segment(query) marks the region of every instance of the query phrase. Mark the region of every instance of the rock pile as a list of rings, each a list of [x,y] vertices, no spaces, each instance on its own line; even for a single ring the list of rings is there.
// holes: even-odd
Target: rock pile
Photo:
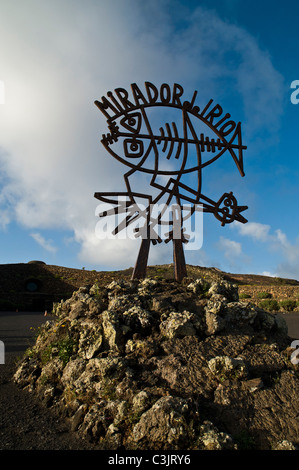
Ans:
[[[36,342],[19,364],[14,377],[17,384],[37,394],[49,407],[53,407],[69,421],[71,429],[87,439],[101,444],[103,449],[150,449],[154,450],[205,449],[296,449],[299,443],[297,415],[299,406],[298,367],[290,361],[292,351],[285,322],[277,315],[268,313],[247,302],[239,301],[237,287],[225,281],[210,282],[205,279],[186,280],[181,284],[168,280],[161,281],[146,279],[142,281],[113,281],[103,289],[96,284],[91,287],[82,287],[68,299],[54,305],[55,320],[46,322],[40,330]]]

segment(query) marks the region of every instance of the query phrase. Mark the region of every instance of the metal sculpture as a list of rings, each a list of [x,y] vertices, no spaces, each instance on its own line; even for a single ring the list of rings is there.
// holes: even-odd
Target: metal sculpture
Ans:
[[[123,175],[127,192],[108,192],[95,193],[94,197],[115,207],[100,213],[100,217],[124,213],[125,217],[114,230],[115,235],[135,221],[143,222],[135,231],[135,236],[142,239],[140,249],[133,273],[132,279],[145,278],[150,245],[162,242],[158,228],[167,223],[170,230],[164,242],[173,241],[173,253],[175,272],[175,279],[179,281],[187,275],[183,245],[188,242],[188,234],[184,234],[184,213],[186,202],[190,207],[188,218],[200,207],[203,212],[213,213],[223,226],[236,220],[242,223],[248,222],[241,214],[248,206],[239,206],[233,192],[226,192],[216,202],[202,193],[202,169],[213,163],[226,153],[230,154],[241,175],[245,176],[243,166],[243,152],[247,147],[242,144],[241,124],[232,120],[230,114],[224,114],[222,107],[211,99],[202,110],[195,104],[197,90],[190,101],[182,101],[184,91],[182,85],[174,84],[172,88],[167,84],[163,84],[158,88],[150,82],[145,82],[145,94],[135,83],[131,85],[132,99],[124,88],[117,88],[95,103],[107,120],[109,133],[103,134],[101,142],[111,155],[130,169]],[[179,111],[180,120],[159,127],[161,121],[157,120],[153,110],[164,110],[166,106],[168,113]],[[136,175],[149,177],[145,192],[133,192],[130,180]],[[172,213],[172,218],[167,220],[163,219],[165,212],[172,204],[176,208]],[[163,209],[155,213],[153,208],[164,201]],[[191,177],[195,177],[195,182],[190,183]]]

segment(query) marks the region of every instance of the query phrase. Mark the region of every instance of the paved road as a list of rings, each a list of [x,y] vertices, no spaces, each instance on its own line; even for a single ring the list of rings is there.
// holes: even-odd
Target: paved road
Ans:
[[[288,334],[291,338],[299,340],[299,312],[289,312],[284,314],[280,313],[278,314],[281,316],[286,320],[288,327]]]
[[[31,343],[37,331],[36,329],[52,317],[45,317],[43,313],[29,312],[0,312],[0,340],[4,341],[5,345],[6,354],[13,355],[14,357],[21,356]]]

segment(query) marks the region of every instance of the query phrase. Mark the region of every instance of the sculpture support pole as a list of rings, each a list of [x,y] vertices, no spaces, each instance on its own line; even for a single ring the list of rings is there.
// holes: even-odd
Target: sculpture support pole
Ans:
[[[185,277],[187,277],[187,273],[185,259],[182,240],[180,239],[173,239],[173,256],[174,264],[175,278],[179,283]]]
[[[146,277],[147,264],[150,246],[151,241],[150,238],[145,238],[147,239],[142,239],[142,240],[138,256],[132,276],[131,280],[136,279],[142,279]]]

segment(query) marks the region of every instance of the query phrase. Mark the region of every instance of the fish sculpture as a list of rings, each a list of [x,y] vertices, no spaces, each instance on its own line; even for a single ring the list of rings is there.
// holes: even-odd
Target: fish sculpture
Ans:
[[[183,101],[184,88],[176,82],[172,87],[164,83],[159,88],[150,82],[145,82],[145,93],[134,82],[131,86],[131,96],[125,88],[118,88],[94,102],[106,118],[109,132],[102,135],[101,141],[106,150],[117,160],[128,167],[128,171],[123,175],[127,191],[94,193],[96,198],[112,207],[103,211],[98,216],[103,217],[118,214],[126,215],[112,231],[115,235],[132,224],[137,225],[134,235],[142,240],[132,279],[145,277],[150,244],[162,243],[161,226],[168,226],[169,230],[164,237],[165,242],[173,241],[174,253],[175,279],[180,280],[187,275],[183,247],[183,243],[188,243],[189,235],[185,233],[184,222],[197,211],[212,213],[220,221],[222,226],[237,221],[243,223],[247,222],[242,213],[249,207],[238,204],[237,200],[231,191],[226,192],[215,201],[202,193],[202,169],[217,161],[221,157],[227,154],[231,156],[242,177],[245,176],[243,165],[243,152],[247,147],[242,143],[241,123],[233,121],[229,113],[224,114],[222,107],[211,99],[201,110],[195,103],[198,91],[194,91],[191,101]],[[172,118],[171,123],[166,120],[165,109]],[[142,187],[142,192],[133,190],[137,185]],[[169,217],[169,207],[173,209]]]

